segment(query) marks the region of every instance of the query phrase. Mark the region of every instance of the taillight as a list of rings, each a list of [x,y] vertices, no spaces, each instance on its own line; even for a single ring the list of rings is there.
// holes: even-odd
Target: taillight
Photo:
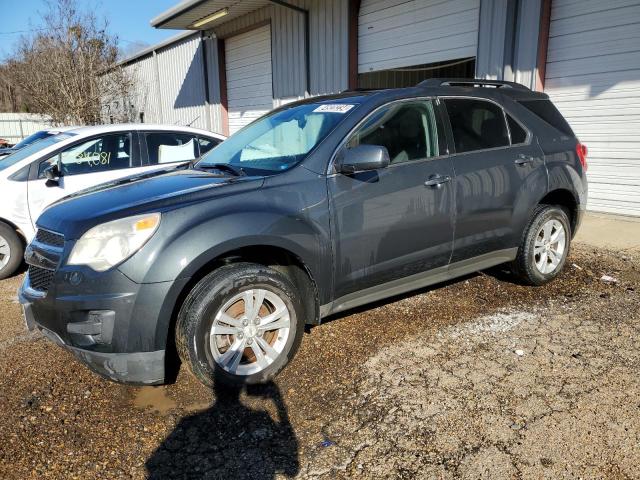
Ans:
[[[578,143],[576,146],[576,152],[577,154],[584,171],[587,171],[588,167],[587,162],[587,155],[588,151],[586,146],[584,144]]]

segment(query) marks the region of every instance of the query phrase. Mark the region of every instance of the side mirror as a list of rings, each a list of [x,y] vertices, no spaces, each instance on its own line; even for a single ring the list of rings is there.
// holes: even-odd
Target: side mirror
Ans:
[[[60,179],[62,175],[59,167],[56,163],[48,167],[43,171],[44,175],[47,180],[47,185],[58,185]]]
[[[344,149],[341,153],[336,162],[336,170],[341,173],[346,174],[352,174],[358,172],[375,170],[385,168],[389,165],[390,161],[389,153],[386,147],[375,145],[360,145],[352,148]]]

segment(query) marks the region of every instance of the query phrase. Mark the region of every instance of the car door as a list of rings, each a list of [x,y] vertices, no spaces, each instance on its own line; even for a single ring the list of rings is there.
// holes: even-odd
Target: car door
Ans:
[[[519,222],[526,214],[531,202],[526,198],[536,192],[543,192],[546,187],[546,171],[540,149],[532,141],[532,135],[497,103],[485,99],[455,97],[440,99],[450,124],[453,146],[456,152],[451,156],[455,172],[456,216],[454,251],[451,263],[515,247],[519,244],[522,227]]]
[[[450,259],[453,243],[453,214],[454,202],[452,185],[453,171],[446,149],[442,126],[431,99],[415,99],[408,101],[394,102],[378,109],[356,129],[342,148],[346,149],[365,144],[384,146],[389,152],[391,163],[387,168],[347,175],[337,173],[328,176],[328,186],[335,257],[334,297],[338,298],[344,295],[439,267],[446,267]]]
[[[137,138],[135,132],[126,131],[92,136],[78,141],[53,155],[33,165],[28,184],[28,203],[31,220],[34,225],[41,212],[53,202],[84,189],[143,171],[138,153]],[[53,165],[58,165],[61,175],[57,181],[46,180],[45,171]]]

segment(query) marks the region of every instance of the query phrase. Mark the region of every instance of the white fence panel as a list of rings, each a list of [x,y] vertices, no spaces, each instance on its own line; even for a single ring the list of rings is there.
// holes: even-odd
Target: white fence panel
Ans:
[[[19,141],[35,132],[51,127],[52,125],[50,118],[39,114],[19,113],[0,113],[0,138],[7,140],[12,144],[18,143]]]

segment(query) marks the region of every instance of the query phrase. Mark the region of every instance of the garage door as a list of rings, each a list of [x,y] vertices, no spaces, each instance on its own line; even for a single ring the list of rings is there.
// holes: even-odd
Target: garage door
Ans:
[[[640,1],[601,0],[553,0],[547,63],[545,90],[569,122],[580,139],[589,149],[589,169],[590,195],[588,206],[591,210],[640,216]]]
[[[479,16],[479,0],[362,0],[358,28],[359,73],[432,63],[452,59],[476,56]]]
[[[225,52],[229,130],[231,134],[235,132],[273,108],[271,46],[271,31],[269,25],[235,36],[225,39]]]

